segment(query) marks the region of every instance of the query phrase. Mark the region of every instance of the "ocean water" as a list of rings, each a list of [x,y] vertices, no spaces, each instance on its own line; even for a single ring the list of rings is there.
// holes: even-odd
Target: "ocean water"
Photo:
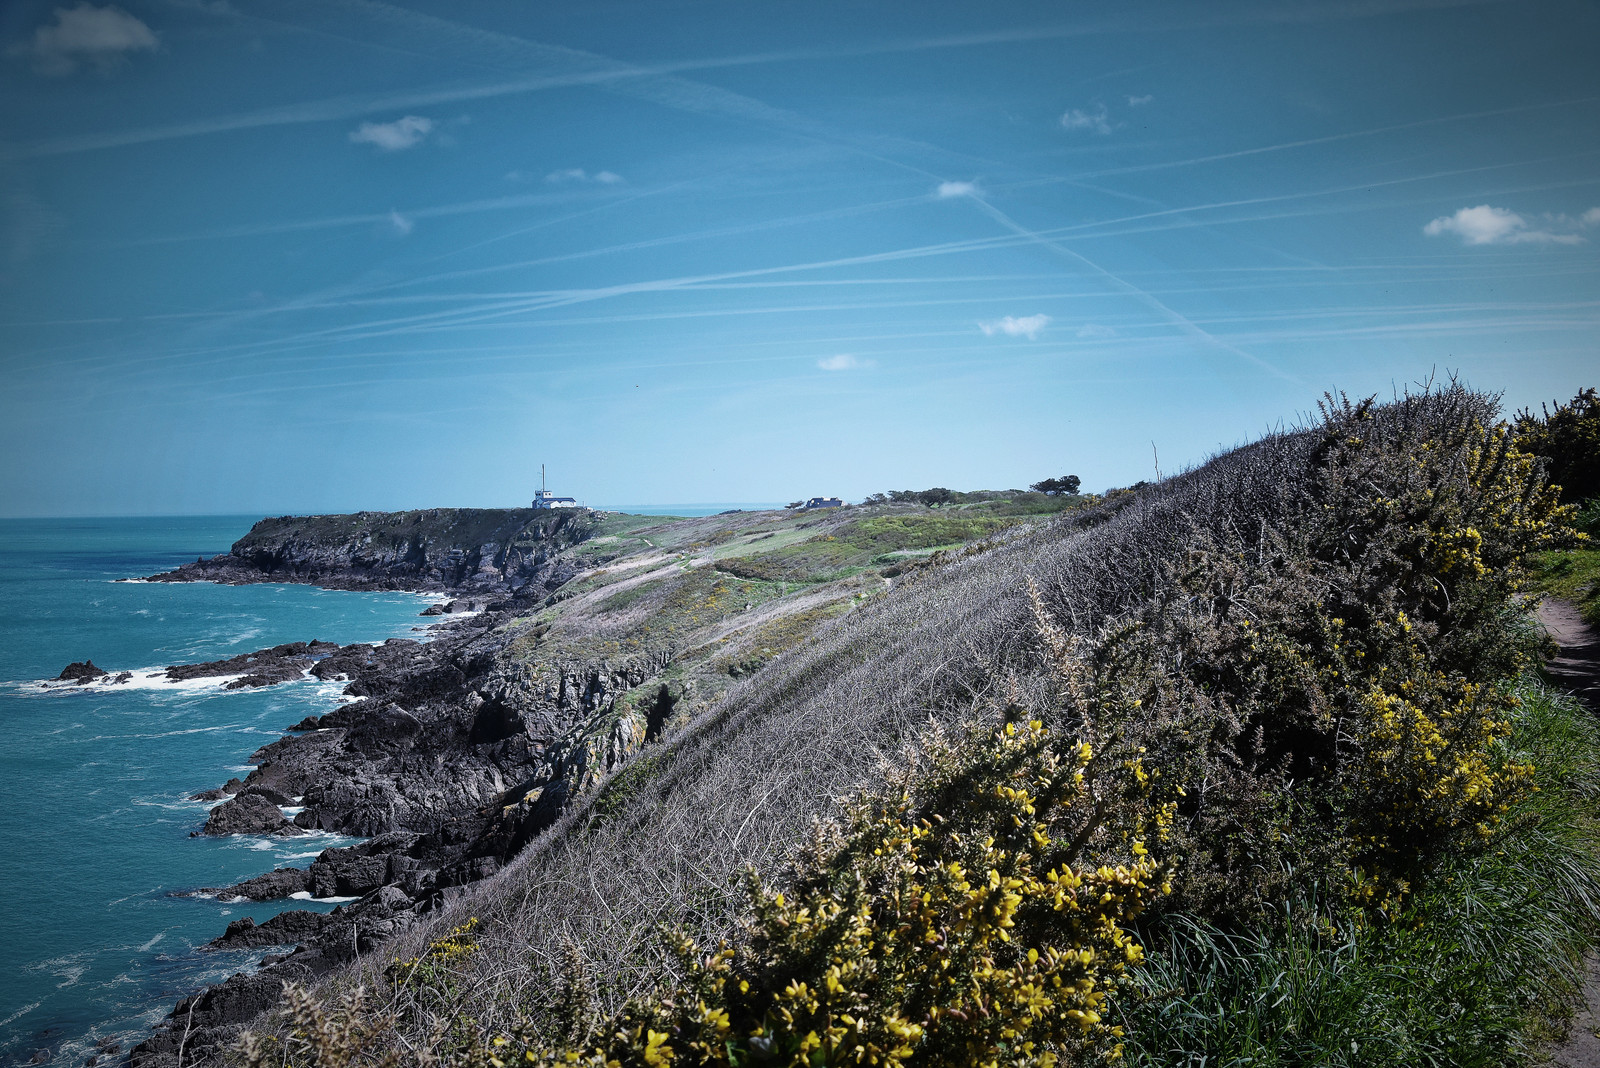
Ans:
[[[43,1053],[51,1063],[81,1065],[101,1040],[116,1040],[125,1054],[180,997],[253,964],[267,951],[217,953],[200,947],[246,914],[260,922],[287,907],[333,908],[334,903],[235,903],[183,893],[202,886],[224,886],[282,865],[306,866],[322,848],[353,842],[329,834],[285,839],[188,837],[205,819],[210,806],[186,798],[248,771],[249,755],[306,715],[324,712],[340,703],[339,687],[312,678],[265,689],[228,692],[211,681],[172,686],[146,677],[167,665],[213,660],[288,641],[376,642],[394,636],[421,637],[423,598],[410,594],[341,592],[291,585],[232,586],[119,582],[223,551],[248,530],[255,516],[139,519],[0,520],[0,901],[0,1066],[30,1062]],[[109,671],[133,670],[136,685],[43,688],[68,662],[89,659]]]

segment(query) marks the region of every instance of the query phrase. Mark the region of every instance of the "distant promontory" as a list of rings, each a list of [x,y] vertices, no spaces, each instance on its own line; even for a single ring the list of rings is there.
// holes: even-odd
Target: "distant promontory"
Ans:
[[[561,560],[559,553],[591,537],[597,528],[594,514],[586,509],[515,509],[437,508],[411,511],[268,518],[260,520],[228,552],[149,577],[151,581],[209,581],[230,584],[273,582],[309,583],[335,589],[481,593],[508,596],[531,587],[553,589],[571,577],[572,565]]]

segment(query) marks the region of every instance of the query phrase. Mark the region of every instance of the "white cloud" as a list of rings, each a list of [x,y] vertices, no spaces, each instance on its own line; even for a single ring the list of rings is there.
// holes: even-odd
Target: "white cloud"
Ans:
[[[1111,133],[1113,127],[1104,104],[1097,104],[1091,112],[1078,109],[1070,109],[1061,116],[1060,123],[1064,129],[1075,131],[1083,130],[1105,135]]]
[[[817,360],[817,366],[826,371],[841,371],[868,368],[874,366],[874,361],[860,359],[851,354],[838,354]]]
[[[388,222],[397,236],[408,236],[413,230],[415,225],[414,221],[404,216],[396,210],[391,210]]]
[[[1079,328],[1075,335],[1081,339],[1106,339],[1118,336],[1118,332],[1114,328],[1100,324],[1088,323]]]
[[[1145,95],[1131,95],[1127,97],[1127,102],[1129,107],[1139,107],[1151,103],[1155,99],[1153,94],[1147,94]]]
[[[953,181],[944,181],[939,184],[936,190],[936,197],[943,199],[972,196],[978,195],[979,190],[975,182]]]
[[[1046,326],[1052,321],[1052,317],[1044,313],[1021,317],[1008,316],[995,320],[981,321],[978,325],[985,335],[992,336],[999,334],[1012,337],[1022,336],[1032,340]]]
[[[1457,210],[1453,215],[1437,217],[1422,229],[1427,236],[1456,235],[1467,245],[1521,244],[1578,244],[1585,240],[1576,230],[1600,223],[1600,209],[1591,209],[1575,220],[1563,215],[1537,217],[1532,220],[1508,209],[1485,205]]]
[[[158,46],[157,37],[147,25],[134,16],[115,6],[97,7],[85,1],[72,9],[55,8],[56,23],[37,28],[29,50],[33,55],[35,69],[40,73],[55,76],[71,74],[84,63],[108,72],[124,61],[130,52],[155,50]]]
[[[413,147],[422,141],[434,128],[434,121],[422,116],[408,115],[389,123],[364,122],[348,136],[353,143],[369,143],[384,151],[397,151]]]
[[[610,171],[600,171],[592,174],[581,168],[571,168],[552,172],[546,175],[545,182],[552,184],[562,184],[572,182],[580,183],[617,184],[624,182],[622,176]]]

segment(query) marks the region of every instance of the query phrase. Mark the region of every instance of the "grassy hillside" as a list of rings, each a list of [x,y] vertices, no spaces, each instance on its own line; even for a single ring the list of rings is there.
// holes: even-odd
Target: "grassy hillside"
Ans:
[[[812,512],[770,511],[692,518],[600,514],[595,534],[568,552],[586,569],[504,630],[499,657],[509,671],[533,678],[548,677],[574,663],[637,657],[667,665],[641,688],[653,694],[666,685],[673,695],[666,727],[681,728],[717,704],[730,691],[837,620],[886,598],[895,587],[953,553],[968,551],[1052,518],[1049,511],[1031,517],[993,514],[1013,502],[1004,496],[977,506],[931,508],[898,504]],[[624,736],[656,732],[638,701],[618,712],[635,720]],[[613,718],[592,723],[587,738],[594,744],[619,733]],[[1090,498],[1048,498],[1055,513],[1092,506]]]
[[[1150,1064],[1501,1064],[1522,1059],[1564,1010],[1583,952],[1596,936],[1600,882],[1589,813],[1599,764],[1594,733],[1566,706],[1518,682],[1533,647],[1514,598],[1528,553],[1560,543],[1564,514],[1499,423],[1492,400],[1453,387],[1383,407],[1329,403],[1324,421],[1220,456],[1193,472],[1021,525],[1001,506],[728,516],[648,526],[626,521],[582,548],[600,563],[519,622],[507,655],[532,661],[592,640],[671,649],[677,679],[707,691],[501,872],[318,997],[366,984],[376,1001],[306,1002],[251,1059],[340,1063],[385,1057],[473,1064],[856,1064],[1092,1063],[1115,1055]]]

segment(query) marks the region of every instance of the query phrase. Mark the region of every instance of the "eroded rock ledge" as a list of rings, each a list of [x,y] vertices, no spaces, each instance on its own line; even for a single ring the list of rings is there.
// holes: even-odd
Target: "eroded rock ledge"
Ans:
[[[346,684],[351,703],[292,725],[290,733],[253,753],[251,774],[195,796],[220,801],[200,833],[290,835],[320,830],[369,839],[352,847],[325,849],[307,869],[281,868],[233,886],[198,889],[226,899],[356,898],[327,913],[293,909],[261,924],[239,920],[211,944],[220,950],[284,945],[259,967],[182,1001],[154,1034],[131,1052],[132,1068],[174,1065],[180,1043],[186,1062],[226,1045],[241,1026],[276,1002],[285,981],[307,982],[388,939],[474,882],[497,872],[528,840],[557,818],[570,798],[629,756],[646,738],[650,708],[682,698],[682,684],[654,684],[663,692],[623,703],[622,696],[656,678],[669,661],[665,653],[549,662],[540,667],[507,662],[499,654],[515,628],[507,625],[546,596],[549,587],[539,583],[489,610],[440,623],[429,643],[396,638],[377,646],[297,643],[188,669],[203,675],[265,674],[269,663]]]

